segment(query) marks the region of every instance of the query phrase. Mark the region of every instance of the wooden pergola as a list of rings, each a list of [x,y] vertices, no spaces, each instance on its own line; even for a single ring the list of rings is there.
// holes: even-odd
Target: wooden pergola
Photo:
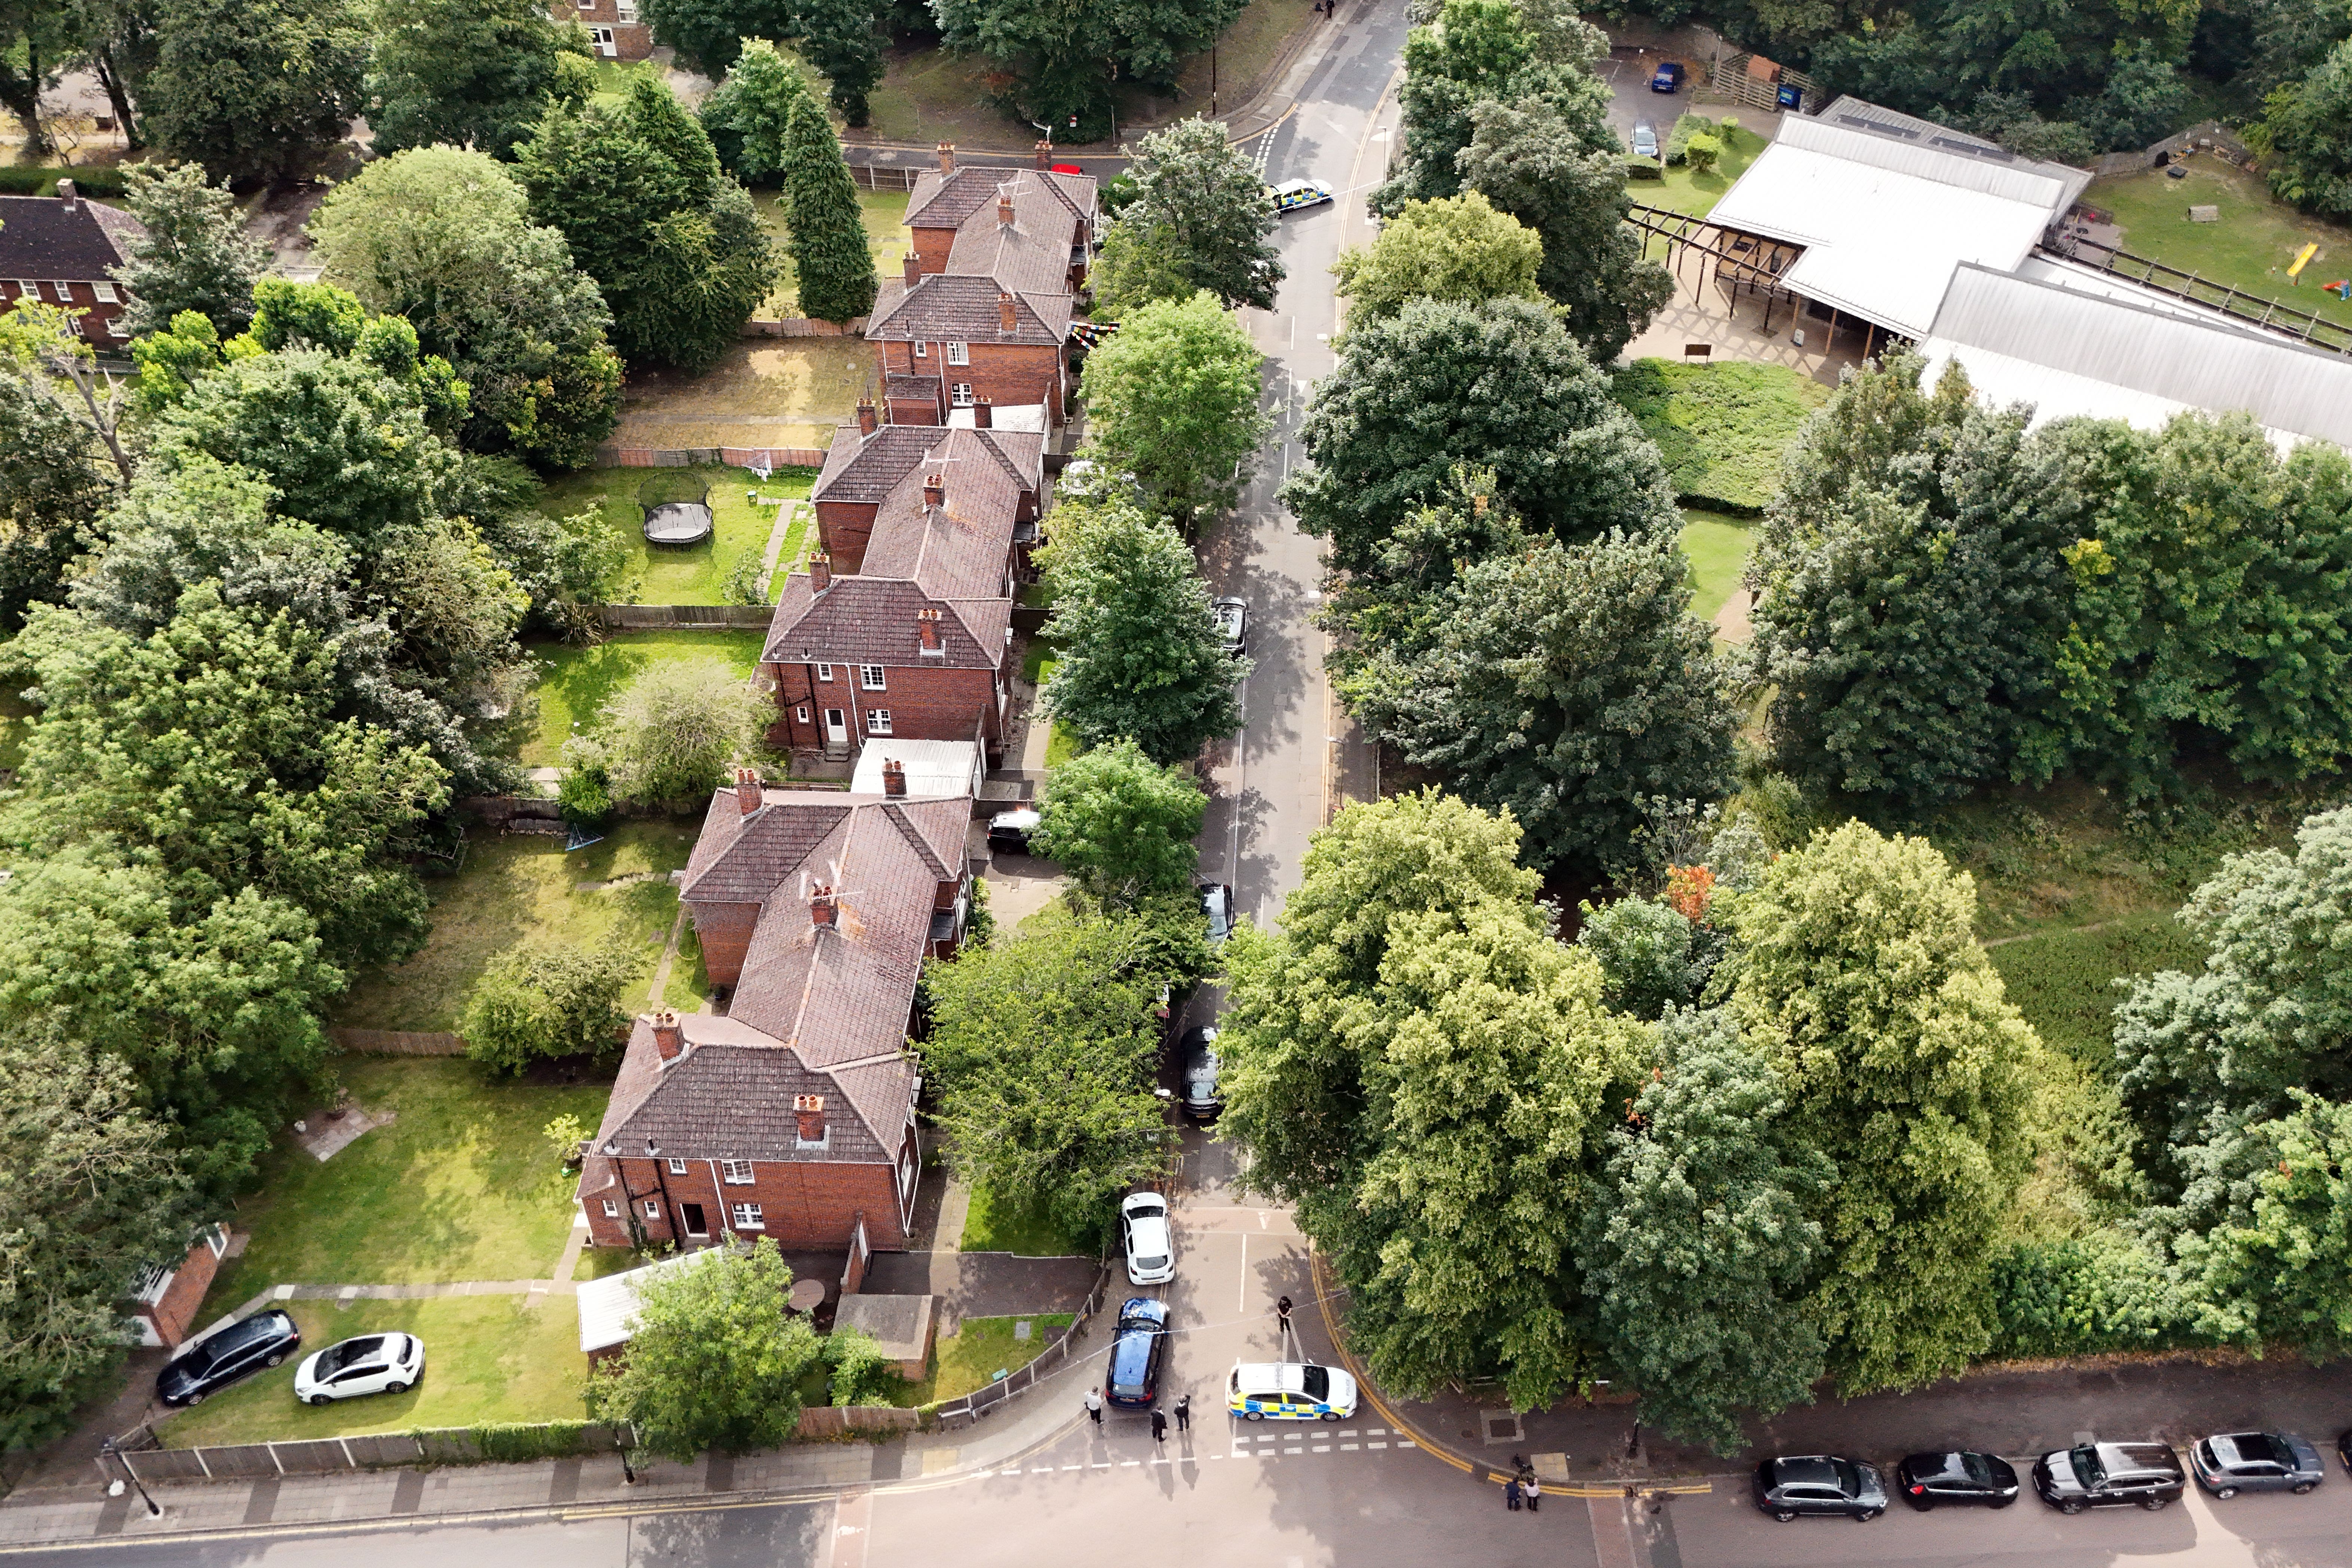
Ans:
[[[1635,203],[1629,207],[1624,221],[1645,236],[1645,252],[1649,239],[1662,240],[1667,247],[1664,265],[1682,281],[1690,281],[1685,269],[1696,256],[1703,277],[1710,260],[1715,282],[1734,301],[1744,296],[1761,299],[1763,309],[1761,330],[1769,333],[1775,305],[1785,300],[1793,321],[1805,298],[1780,282],[1782,273],[1803,253],[1801,246],[1715,225],[1703,217]],[[1866,321],[1864,358],[1867,359],[1875,344],[1876,324]],[[1830,307],[1830,343],[1842,320],[1834,307]]]

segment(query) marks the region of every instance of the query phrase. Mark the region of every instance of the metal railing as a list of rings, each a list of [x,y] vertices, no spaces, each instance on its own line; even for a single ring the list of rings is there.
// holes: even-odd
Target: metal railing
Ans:
[[[625,1446],[617,1428],[589,1423],[549,1423],[502,1428],[445,1428],[386,1434],[164,1449],[151,1426],[144,1424],[116,1438],[113,1459],[126,1474],[117,1479],[103,1454],[96,1461],[109,1479],[130,1479],[150,1483],[173,1480],[246,1479],[416,1465],[467,1465],[571,1453],[582,1454],[617,1451]]]
[[[923,1412],[945,1430],[975,1421],[1061,1368],[1073,1355],[1091,1320],[1102,1308],[1111,1275],[1111,1265],[1106,1261],[1080,1309],[1058,1338],[1024,1366],[968,1395],[926,1407]]]
[[[2044,254],[2097,268],[2151,290],[2215,310],[2247,324],[2338,353],[2352,353],[2352,328],[2285,305],[2269,297],[2247,293],[2186,270],[2108,246],[2071,231],[2063,231],[2038,247]]]

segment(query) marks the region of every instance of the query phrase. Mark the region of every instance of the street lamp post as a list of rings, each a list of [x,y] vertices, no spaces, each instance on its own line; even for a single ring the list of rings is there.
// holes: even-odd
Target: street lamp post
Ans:
[[[126,1455],[122,1453],[112,1436],[107,1436],[102,1443],[102,1456],[115,1460],[120,1463],[131,1486],[135,1487],[151,1518],[160,1518],[163,1511],[137,1476]],[[107,1490],[110,1497],[121,1496],[124,1489],[123,1479],[110,1475]]]

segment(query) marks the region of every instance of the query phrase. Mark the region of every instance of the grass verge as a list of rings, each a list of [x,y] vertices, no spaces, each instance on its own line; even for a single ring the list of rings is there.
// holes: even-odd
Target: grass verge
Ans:
[[[2198,274],[2202,279],[2332,321],[2352,326],[2352,306],[2316,286],[2344,277],[2352,267],[2352,232],[2301,214],[2272,195],[2263,178],[2203,156],[2186,162],[2184,177],[2174,181],[2158,169],[2095,181],[2084,194],[2086,204],[2109,212],[2123,230],[2122,249]],[[2303,245],[2316,242],[2320,249],[2296,283],[2285,274]],[[2189,208],[2199,204],[2219,207],[2219,222],[2191,222]]]
[[[960,1247],[965,1252],[1005,1252],[1032,1257],[1077,1256],[1077,1250],[1047,1215],[1005,1203],[984,1188],[973,1188]]]
[[[894,1403],[909,1407],[958,1398],[988,1385],[1001,1371],[1007,1375],[1034,1361],[1073,1320],[1073,1314],[1039,1314],[1024,1317],[963,1319],[956,1333],[936,1341],[925,1380],[907,1384],[894,1396]],[[1019,1324],[1029,1324],[1029,1339],[1017,1338]]]
[[[573,734],[594,728],[603,709],[634,679],[656,664],[712,665],[748,679],[757,665],[766,633],[756,628],[625,631],[593,646],[540,642],[530,650],[541,671],[534,693],[538,704],[536,730],[520,736],[516,755],[525,766],[556,766],[562,763],[563,743]]]
[[[870,250],[877,274],[886,279],[899,276],[910,240],[903,224],[910,193],[904,191],[861,191],[857,193]],[[780,320],[799,317],[796,267],[790,249],[790,235],[782,194],[778,191],[759,191],[752,195],[762,226],[774,241],[780,269],[776,284],[756,315],[761,319]]]
[[[1783,456],[1811,413],[1828,400],[1832,389],[1790,367],[1742,363],[1688,364],[1646,357],[1613,374],[1612,394],[1657,444],[1678,497],[1696,506],[1750,511],[1761,509],[1779,489]]]
[[[2117,981],[2167,968],[2196,973],[2202,965],[2205,952],[2169,914],[2143,913],[2096,928],[2053,931],[1998,943],[1988,952],[2010,998],[2047,1045],[2070,1056],[2089,1071],[2105,1078],[2113,1071],[2113,1012],[2122,996]]]
[[[728,575],[743,555],[763,553],[782,502],[808,497],[817,470],[802,468],[779,469],[766,481],[746,469],[709,465],[683,470],[621,468],[590,469],[552,478],[544,484],[542,507],[552,515],[568,516],[588,508],[596,510],[607,527],[627,542],[632,557],[626,602],[659,605],[719,605]],[[714,530],[711,538],[692,546],[654,545],[645,539],[637,490],[648,479],[683,472],[699,476],[709,486]]]
[[[1765,137],[1743,126],[1734,126],[1722,135],[1725,150],[1716,164],[1705,173],[1695,172],[1687,164],[1667,166],[1661,181],[1629,181],[1629,195],[1639,204],[1696,216],[1706,216],[1769,143]],[[1734,105],[1710,105],[1707,113],[1721,110],[1736,119],[1738,112]],[[1662,115],[1658,121],[1662,136],[1671,127],[1673,116]]]
[[[1711,622],[1738,584],[1754,541],[1754,525],[1743,520],[1701,510],[1685,508],[1679,544],[1690,564],[1693,595],[1689,613],[1704,621]]]
[[[495,1423],[580,1420],[586,1364],[580,1352],[575,1303],[572,1298],[550,1294],[527,1309],[524,1297],[469,1297],[391,1301],[356,1300],[346,1307],[331,1301],[296,1300],[281,1304],[293,1315],[303,1335],[302,1355],[359,1334],[396,1331],[412,1332],[425,1342],[426,1368],[421,1383],[404,1394],[373,1395],[315,1407],[298,1402],[292,1389],[299,1358],[256,1375],[167,1420],[159,1432],[166,1447],[182,1447],[353,1436]]]

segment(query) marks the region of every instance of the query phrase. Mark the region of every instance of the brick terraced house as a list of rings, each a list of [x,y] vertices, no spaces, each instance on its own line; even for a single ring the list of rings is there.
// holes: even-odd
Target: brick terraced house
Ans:
[[[992,760],[1001,752],[1011,686],[1012,610],[1015,584],[1024,576],[1045,498],[1041,437],[1026,432],[892,426],[866,430],[860,424],[838,437],[814,493],[824,546],[785,583],[761,658],[780,710],[773,743],[842,756],[880,737],[980,742]]]
[[[985,400],[997,407],[1041,406],[1045,429],[1059,428],[1066,411],[1076,292],[1084,288],[1100,218],[1094,177],[1051,170],[1049,146],[1039,143],[1033,170],[957,167],[952,144],[940,143],[938,170],[924,172],[910,196],[907,219],[912,240],[902,280],[886,285],[865,328],[876,346],[890,423],[942,425]]]
[[[550,0],[549,12],[557,23],[578,21],[586,31],[591,47],[599,58],[636,62],[650,58],[654,47],[650,26],[642,20],[637,0]]]
[[[907,1247],[920,1158],[913,1110],[920,1080],[907,1044],[922,961],[959,950],[971,898],[965,848],[971,798],[908,796],[903,771],[889,770],[881,796],[767,789],[750,773],[714,795],[681,887],[723,1015],[662,1013],[636,1020],[600,1129],[584,1157],[578,1194],[595,1247],[706,1246],[726,1236],[773,1237],[783,1250],[890,1251]]]
[[[79,197],[71,179],[60,179],[58,196],[0,196],[0,300],[12,310],[16,300],[28,299],[81,313],[78,324],[84,337],[99,347],[121,346],[128,340],[118,325],[128,299],[112,270],[128,263],[130,243],[146,231],[131,214]]]

